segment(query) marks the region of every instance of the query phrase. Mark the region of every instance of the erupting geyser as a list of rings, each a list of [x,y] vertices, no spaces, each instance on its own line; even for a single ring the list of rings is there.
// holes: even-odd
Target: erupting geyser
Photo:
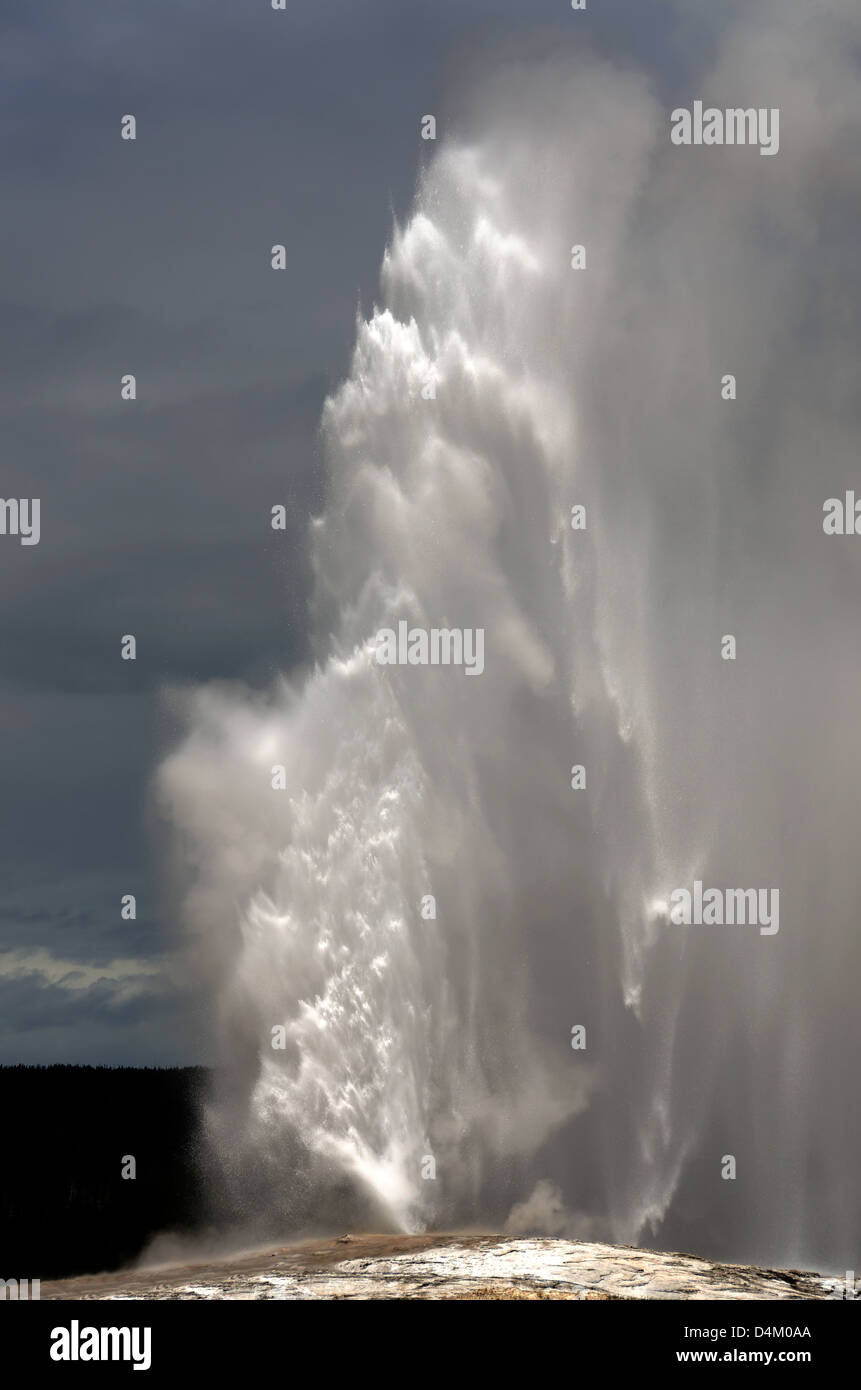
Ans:
[[[596,63],[497,63],[426,168],[411,217],[384,257],[381,307],[359,326],[350,377],[324,408],[327,508],[312,527],[317,665],[267,695],[214,687],[187,696],[188,735],[159,771],[159,792],[183,849],[189,950],[214,1012],[222,1075],[207,1121],[228,1209],[273,1231],[363,1221],[408,1229],[549,1219],[553,1232],[694,1248],[702,1254],[855,1268],[858,1249],[859,876],[859,541],[823,535],[821,505],[857,472],[857,328],[840,289],[857,278],[850,208],[858,206],[860,111],[845,37],[859,17],[833,4],[830,24],[785,3],[754,6],[695,90],[726,106],[754,79],[757,106],[782,107],[780,154],[763,161],[755,149],[687,150],[671,143],[667,109],[642,78]],[[671,922],[670,895],[697,882],[780,889],[780,932]],[[483,669],[378,661],[377,634],[400,627],[483,633]],[[721,398],[724,373],[737,377],[738,399]],[[721,1180],[725,1154],[735,1155],[738,1178]],[[736,636],[736,660],[721,659],[724,635]],[[573,1026],[585,1027],[585,1049],[571,1049]]]

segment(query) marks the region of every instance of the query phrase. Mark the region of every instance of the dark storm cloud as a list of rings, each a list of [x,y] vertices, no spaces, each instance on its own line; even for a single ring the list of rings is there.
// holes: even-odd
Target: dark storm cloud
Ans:
[[[391,3],[290,6],[290,17],[230,3],[137,5],[96,1],[69,9],[56,4],[6,7],[2,67],[12,119],[3,157],[9,211],[0,230],[0,310],[5,329],[0,357],[5,424],[3,495],[41,496],[44,533],[39,550],[0,549],[0,579],[13,600],[0,615],[5,680],[54,689],[100,690],[168,678],[246,675],[258,679],[304,655],[305,521],[321,504],[316,432],[324,395],[345,371],[357,297],[371,301],[392,207],[405,209],[422,149],[417,122],[436,94],[436,67],[463,21],[524,21],[521,4],[409,6]],[[116,637],[144,626],[146,639],[133,679],[117,662]],[[267,511],[277,501],[289,506],[293,527],[273,538]],[[269,267],[269,247],[278,240],[288,246],[288,272],[277,276]],[[127,371],[138,376],[138,402],[120,402],[119,379]],[[120,117],[130,111],[139,121],[135,144],[119,140]],[[555,3],[530,6],[531,24],[559,17]]]

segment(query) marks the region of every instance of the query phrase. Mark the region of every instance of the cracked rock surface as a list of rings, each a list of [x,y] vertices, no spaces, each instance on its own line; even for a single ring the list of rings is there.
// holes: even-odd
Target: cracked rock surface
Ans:
[[[550,1238],[513,1238],[453,1235],[393,1236],[364,1235],[247,1252],[235,1256],[42,1283],[41,1299],[128,1300],[335,1300],[404,1299],[441,1300],[806,1300],[833,1297],[828,1282],[819,1274],[714,1263],[688,1255]]]

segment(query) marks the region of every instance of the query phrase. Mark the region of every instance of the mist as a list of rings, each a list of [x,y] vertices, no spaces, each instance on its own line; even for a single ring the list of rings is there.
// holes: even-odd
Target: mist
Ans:
[[[214,1189],[223,1220],[268,1234],[338,1227],[544,1229],[735,1259],[853,1268],[861,1227],[858,1188],[859,932],[858,564],[853,537],[824,534],[823,505],[853,486],[858,461],[859,12],[851,3],[749,5],[721,34],[683,104],[780,109],[780,151],[673,145],[669,110],[650,75],[593,55],[563,62],[541,41],[525,60],[510,46],[490,50],[452,92],[405,225],[395,226],[382,263],[379,307],[358,320],[351,373],[325,405],[326,506],[307,537],[314,575],[313,665],[284,675],[266,694],[220,684],[165,695],[186,731],[156,773],[157,802],[172,831],[172,862],[187,970],[210,1007],[220,1078],[206,1115]],[[779,929],[671,921],[669,899],[698,881],[719,890],[779,890]],[[483,669],[380,662],[378,635],[400,627],[483,632]]]

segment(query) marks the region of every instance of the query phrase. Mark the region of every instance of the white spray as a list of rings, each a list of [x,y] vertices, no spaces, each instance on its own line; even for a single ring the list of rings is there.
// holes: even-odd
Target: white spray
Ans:
[[[188,876],[183,914],[200,985],[212,999],[223,1074],[208,1122],[234,1208],[295,1228],[351,1220],[409,1228],[499,1222],[539,1184],[585,1215],[582,1228],[633,1241],[647,1231],[760,1258],[801,1248],[806,1182],[814,1169],[838,1188],[843,1217],[818,1215],[822,1249],[842,1253],[840,1230],[858,1231],[858,1198],[828,1145],[850,1141],[838,1085],[811,1083],[829,1056],[823,985],[840,1019],[855,896],[833,888],[824,864],[852,863],[844,818],[859,810],[858,745],[839,739],[851,716],[840,700],[797,731],[814,689],[798,656],[799,626],[830,689],[858,679],[857,659],[841,640],[842,600],[808,562],[820,544],[810,455],[845,437],[850,406],[831,374],[847,343],[810,309],[816,356],[799,328],[800,281],[824,175],[818,155],[850,110],[839,34],[807,31],[796,102],[827,73],[829,99],[812,103],[802,148],[787,123],[778,159],[745,163],[749,150],[729,149],[703,161],[670,143],[667,115],[642,79],[599,65],[501,64],[426,171],[409,224],[396,232],[382,268],[382,307],[360,324],[350,377],[324,409],[328,504],[314,527],[316,668],[265,697],[211,687],[189,697],[187,738],[158,774]],[[780,935],[670,925],[666,899],[695,880],[780,886]],[[483,670],[472,680],[454,666],[379,663],[376,634],[402,625],[484,633]],[[843,960],[841,970],[819,967],[809,920],[814,906]],[[758,70],[758,105],[776,101],[790,53]],[[736,1207],[721,1209],[723,1152],[745,1164]],[[831,788],[838,805],[809,821],[797,799]],[[768,5],[746,35],[767,52]],[[723,372],[738,375],[739,401],[721,400]],[[723,634],[738,635],[739,660],[721,660]],[[783,240],[776,246],[766,220],[777,208]],[[585,1051],[569,1045],[576,1024],[586,1027]],[[585,507],[585,528],[571,529],[573,506]],[[586,787],[572,789],[572,767],[585,768]],[[831,171],[844,193],[855,172]]]

